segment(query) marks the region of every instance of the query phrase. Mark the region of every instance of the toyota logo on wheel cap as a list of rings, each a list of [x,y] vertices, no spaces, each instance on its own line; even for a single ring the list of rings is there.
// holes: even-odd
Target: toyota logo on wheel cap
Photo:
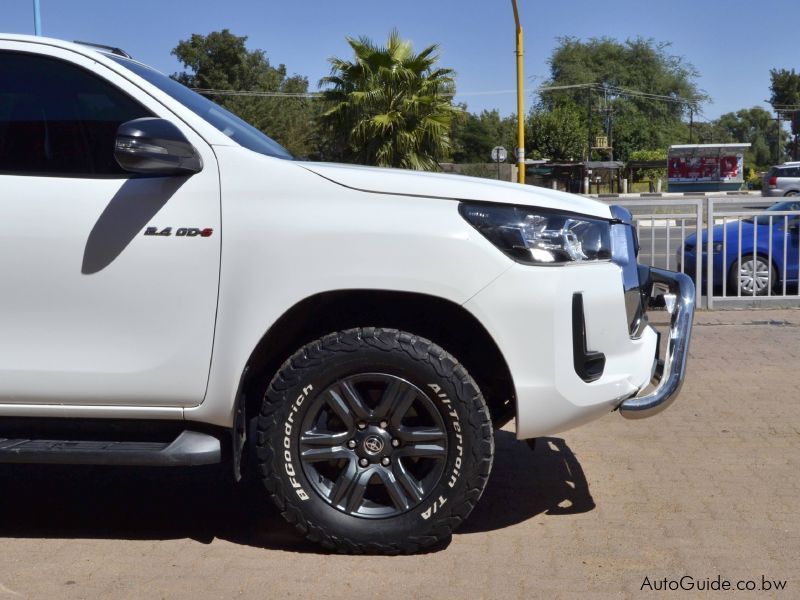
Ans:
[[[379,437],[374,435],[369,437],[364,441],[363,445],[366,452],[372,455],[378,454],[383,450],[384,446],[384,441]]]

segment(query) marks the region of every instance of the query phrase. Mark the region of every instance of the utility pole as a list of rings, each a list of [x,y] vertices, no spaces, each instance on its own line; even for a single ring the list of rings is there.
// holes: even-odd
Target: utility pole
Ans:
[[[694,107],[690,106],[690,123],[689,140],[689,144],[692,144],[693,140],[693,108]]]
[[[587,89],[587,98],[588,130],[587,160],[591,160],[592,154],[593,141],[592,136],[592,99],[591,94],[592,90],[590,86]]]
[[[614,160],[613,139],[612,135],[613,121],[613,110],[609,105],[608,120],[608,131],[607,131],[609,151],[609,160],[612,161]]]
[[[602,110],[605,114],[605,124],[607,144],[609,152],[609,160],[614,161],[613,154],[612,125],[613,119],[613,109],[609,100],[608,89],[604,82],[603,87],[604,97]]]
[[[36,36],[41,36],[41,25],[40,4],[40,0],[33,0],[34,20],[34,28]]]
[[[512,0],[513,9],[516,27],[516,46],[517,94],[518,128],[518,135],[516,156],[518,169],[518,183],[525,184],[525,152],[524,129],[524,85],[523,62],[523,30],[520,23],[519,15],[516,0]]]

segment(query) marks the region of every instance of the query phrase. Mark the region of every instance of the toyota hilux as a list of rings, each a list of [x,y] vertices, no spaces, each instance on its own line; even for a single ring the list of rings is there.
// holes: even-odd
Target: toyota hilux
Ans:
[[[256,478],[287,520],[310,539],[342,552],[411,553],[447,538],[477,504],[489,476],[494,452],[493,430],[513,420],[518,439],[530,439],[574,428],[613,410],[631,419],[655,414],[675,399],[684,377],[695,302],[694,286],[687,276],[637,264],[637,243],[629,211],[575,195],[529,186],[441,174],[299,161],[266,135],[209,100],[116,49],[28,36],[0,35],[0,463],[180,466],[229,462],[235,475]],[[656,305],[671,312],[662,353],[647,311]]]

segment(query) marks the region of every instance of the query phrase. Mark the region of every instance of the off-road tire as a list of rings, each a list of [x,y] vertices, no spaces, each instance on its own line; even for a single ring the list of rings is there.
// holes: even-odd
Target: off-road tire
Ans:
[[[285,519],[310,540],[332,550],[347,553],[391,554],[412,553],[448,539],[477,503],[489,478],[494,450],[493,430],[487,406],[474,380],[450,354],[427,339],[393,329],[361,328],[334,333],[305,345],[284,363],[267,389],[257,421],[256,466],[264,485]],[[392,462],[388,469],[405,469],[409,461],[416,461],[411,468],[426,460],[437,467],[428,471],[429,486],[421,499],[408,492],[407,511],[396,501],[398,484],[392,487],[391,501],[396,514],[362,516],[354,511],[382,510],[380,503],[353,495],[352,510],[333,503],[336,475],[332,475],[330,488],[321,487],[323,479],[300,454],[310,439],[303,419],[315,419],[313,412],[318,406],[330,407],[331,390],[342,390],[339,381],[357,381],[361,378],[382,377],[389,382],[400,381],[410,385],[411,408],[402,419],[418,419],[424,405],[442,425],[440,455],[435,458],[409,458],[405,456],[386,454],[381,460],[364,453],[371,447],[383,446],[380,435],[396,437],[391,431],[395,425],[375,419],[389,392],[378,398],[379,407],[370,410],[370,425],[359,419],[357,433],[376,431],[371,440],[359,438],[356,461],[383,460]],[[370,480],[368,490],[390,489],[379,462],[368,467],[376,470],[363,478]],[[342,472],[352,473],[353,459],[343,458],[322,466],[347,465]],[[395,427],[404,434],[437,430],[400,426]],[[335,449],[340,456],[357,443],[352,438]],[[360,480],[356,475],[346,489],[350,490]],[[408,443],[410,453],[420,444]],[[401,445],[399,440],[391,439],[390,445]]]

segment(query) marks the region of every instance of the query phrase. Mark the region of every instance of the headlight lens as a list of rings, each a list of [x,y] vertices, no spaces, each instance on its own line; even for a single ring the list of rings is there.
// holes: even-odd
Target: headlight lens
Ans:
[[[610,223],[601,219],[551,212],[523,207],[462,203],[459,209],[464,218],[508,256],[520,262],[539,265],[552,264],[576,263],[611,259]]]

